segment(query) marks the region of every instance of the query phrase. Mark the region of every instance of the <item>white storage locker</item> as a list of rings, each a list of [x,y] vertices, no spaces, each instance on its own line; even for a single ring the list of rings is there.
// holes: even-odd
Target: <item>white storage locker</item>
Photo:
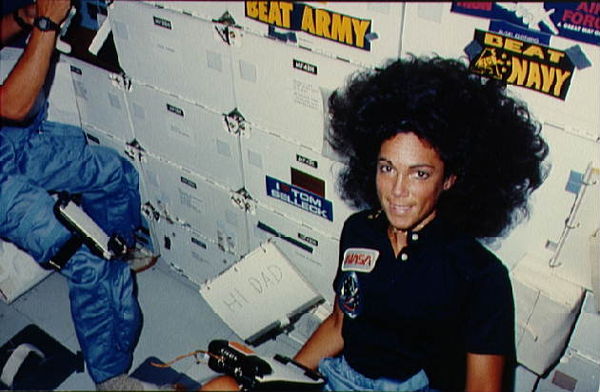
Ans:
[[[599,164],[597,160],[600,153],[600,145],[583,138],[574,136],[548,124],[544,124],[542,134],[550,147],[549,161],[551,168],[548,177],[539,189],[535,191],[530,199],[531,210],[530,217],[511,231],[507,237],[501,240],[497,253],[503,261],[510,265],[515,264],[526,252],[548,253],[544,263],[549,264],[560,246],[559,262],[562,266],[555,268],[557,274],[584,287],[589,287],[591,273],[588,252],[587,240],[573,247],[568,238],[562,238],[570,216],[576,212],[575,204],[581,191],[585,191],[585,206],[589,205],[588,214],[578,215],[580,229],[572,232],[590,236],[597,229],[598,219],[598,212],[592,213],[599,205],[593,201],[597,196],[598,186],[583,186],[581,180],[587,171]],[[585,247],[585,257],[572,257],[577,247]],[[561,243],[569,240],[569,244]]]
[[[18,248],[13,244],[0,239],[0,299],[6,303],[11,303],[21,295],[49,275],[52,271],[43,269],[30,255]]]
[[[230,48],[220,35],[216,24],[205,20],[168,9],[160,8],[146,3],[125,1],[115,1],[109,8],[109,17],[120,64],[127,76],[136,82],[149,85],[202,104],[219,112],[230,112],[234,107]]]
[[[251,128],[248,132],[255,128],[278,134],[295,143],[312,148],[316,151],[321,151],[323,147],[323,131],[327,100],[330,92],[343,84],[348,75],[359,69],[359,67],[270,39],[250,34],[244,34],[237,45],[233,47],[233,55],[234,67],[233,71],[236,102],[236,107]]]
[[[211,21],[212,20],[217,20],[223,16],[236,2],[215,0],[207,1],[175,1],[171,0],[161,1],[151,1],[149,0],[144,2],[146,3],[167,9],[171,9],[179,12],[188,14]]]
[[[314,151],[296,144],[288,142],[276,135],[255,131],[247,138],[242,138],[242,156],[247,190],[251,197],[259,203],[279,212],[284,216],[334,237],[339,238],[344,221],[354,211],[339,195],[336,184],[339,170],[344,166],[339,162],[331,160]]]
[[[246,212],[232,201],[233,191],[219,186],[208,181],[198,174],[160,159],[148,153],[142,160],[142,169],[148,192],[149,199],[142,203],[149,202],[152,207],[166,219],[184,225],[189,226],[209,241],[217,243],[222,250],[237,255],[244,255],[248,250],[248,245],[246,221]]]
[[[339,239],[322,233],[303,225],[259,204],[254,213],[248,216],[248,221],[250,241],[250,248],[255,248],[270,239],[275,242],[284,255],[290,260],[303,276],[319,293],[330,304],[334,303],[333,281],[338,267]]]
[[[125,91],[127,87],[127,82],[122,76],[74,57],[62,56],[70,66],[71,76],[76,96],[77,105],[83,126],[91,126],[124,141],[128,142],[134,139],[125,96]]]
[[[145,151],[200,174],[230,189],[240,189],[243,185],[239,139],[237,135],[228,131],[225,118],[222,113],[212,111],[173,95],[165,93],[148,86],[134,83],[127,95],[127,101],[129,106],[136,139]]]
[[[217,244],[208,240],[192,228],[186,227],[176,223],[171,223],[164,219],[152,222],[157,242],[157,250],[162,260],[179,273],[198,286],[215,277],[224,270],[228,268],[240,258],[240,257],[221,250]]]

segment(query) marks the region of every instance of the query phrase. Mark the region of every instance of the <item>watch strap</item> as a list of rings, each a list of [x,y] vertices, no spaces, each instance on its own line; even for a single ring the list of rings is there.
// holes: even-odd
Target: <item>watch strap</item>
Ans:
[[[60,26],[49,18],[47,17],[36,17],[34,20],[34,26],[41,30],[42,31],[60,31]],[[41,28],[43,22],[47,25]]]

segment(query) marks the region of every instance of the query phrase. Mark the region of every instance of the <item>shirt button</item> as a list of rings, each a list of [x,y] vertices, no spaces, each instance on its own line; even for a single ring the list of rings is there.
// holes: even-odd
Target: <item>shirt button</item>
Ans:
[[[417,233],[413,233],[411,237],[411,238],[413,241],[417,241],[419,239],[419,235]]]
[[[408,259],[408,254],[404,253],[402,253],[400,258],[401,258],[402,261],[407,261]]]

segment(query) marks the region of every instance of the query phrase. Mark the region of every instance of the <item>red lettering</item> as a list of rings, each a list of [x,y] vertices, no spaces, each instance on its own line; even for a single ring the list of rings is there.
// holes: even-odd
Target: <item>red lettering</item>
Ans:
[[[585,15],[583,22],[583,25],[586,27],[594,27],[594,22],[596,18],[592,15]]]
[[[492,2],[457,2],[457,6],[464,8],[491,11],[492,9]]]
[[[567,21],[573,24],[578,25],[582,25],[585,27],[600,29],[600,18],[589,14],[585,14],[581,12],[575,12],[571,10],[566,10],[563,14],[562,21]],[[596,10],[596,11],[600,11],[600,8]]]
[[[344,261],[344,264],[349,265],[370,265],[371,263],[372,258],[370,255],[360,254],[356,254],[352,253],[347,255]]]
[[[562,20],[564,21],[567,20],[575,24],[580,24],[583,18],[583,15],[579,12],[574,12],[571,10],[565,10]]]
[[[580,2],[576,10],[579,11],[589,12],[587,7],[587,3],[585,2]]]
[[[594,2],[580,2],[577,8],[575,9],[578,11],[584,11],[582,12],[593,14],[600,15],[600,3]]]

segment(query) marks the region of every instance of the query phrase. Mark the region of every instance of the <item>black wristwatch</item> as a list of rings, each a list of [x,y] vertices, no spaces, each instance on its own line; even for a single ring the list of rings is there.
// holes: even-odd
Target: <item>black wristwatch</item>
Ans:
[[[60,27],[57,23],[53,22],[50,18],[46,17],[36,17],[34,20],[34,27],[38,28],[41,31],[49,31],[53,30],[58,32],[59,30],[60,32]]]
[[[23,31],[28,32],[32,29],[33,26],[27,23],[24,19],[20,17],[18,13],[18,9],[13,12],[13,18],[18,25],[20,26]]]

